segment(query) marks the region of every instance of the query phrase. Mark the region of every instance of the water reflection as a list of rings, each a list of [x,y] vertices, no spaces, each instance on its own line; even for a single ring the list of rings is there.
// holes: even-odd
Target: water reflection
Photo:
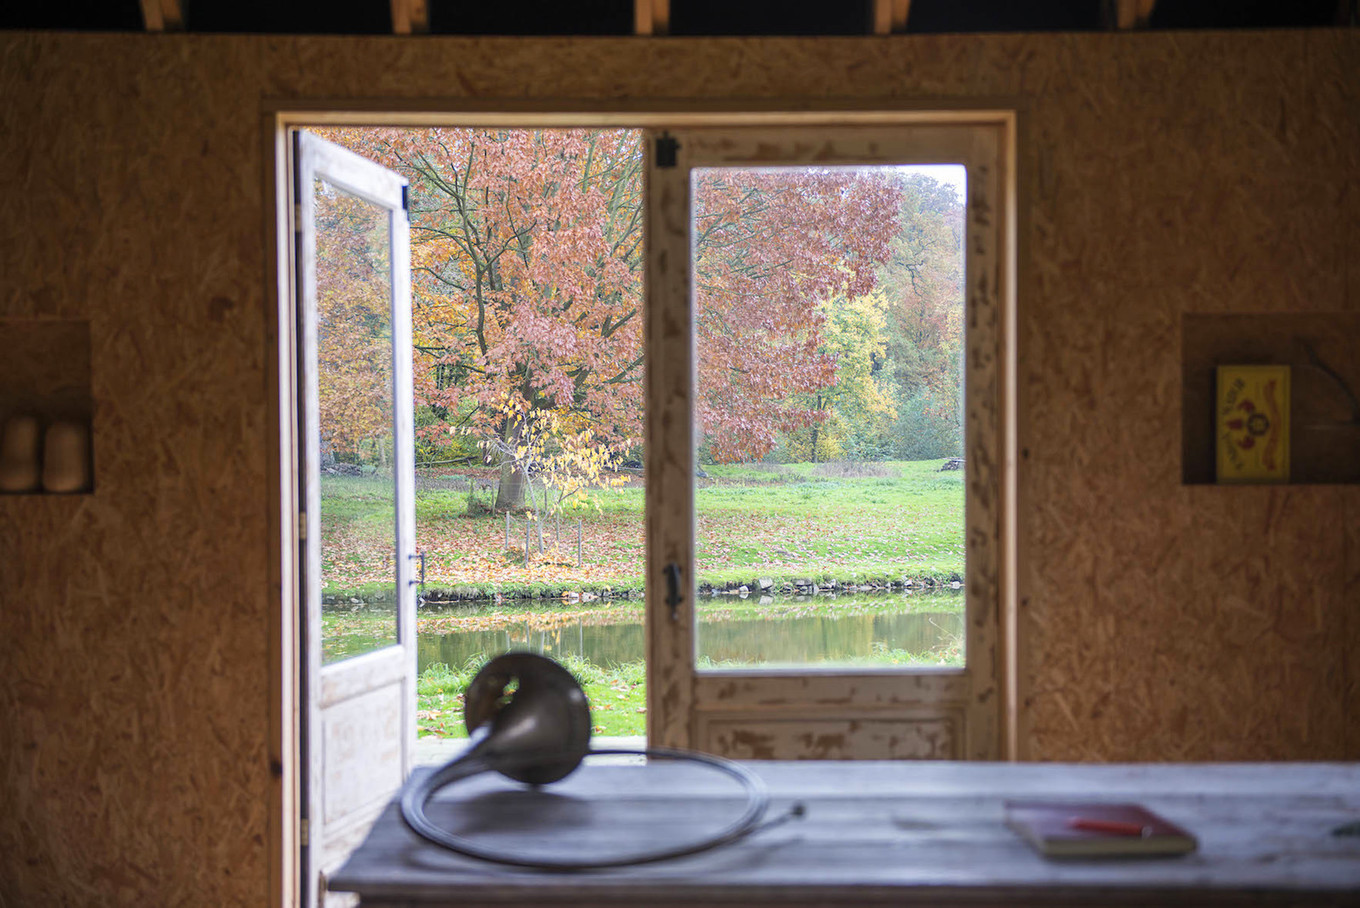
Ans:
[[[964,631],[963,597],[957,594],[792,598],[747,603],[720,599],[700,603],[699,655],[700,665],[755,665],[901,663],[912,661],[907,654],[925,656],[932,664],[952,655],[959,662]],[[477,657],[513,650],[529,650],[556,658],[575,657],[603,666],[643,661],[645,644],[641,610],[622,614],[618,623],[600,623],[596,619],[546,625],[530,616],[489,630],[417,635],[419,672],[435,662],[460,667]]]

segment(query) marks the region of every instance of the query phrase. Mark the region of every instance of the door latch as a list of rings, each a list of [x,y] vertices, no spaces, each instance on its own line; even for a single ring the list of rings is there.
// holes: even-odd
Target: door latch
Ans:
[[[666,566],[665,571],[667,576],[668,590],[667,603],[669,607],[671,621],[678,621],[679,616],[678,609],[683,600],[680,594],[680,581],[681,569],[677,563],[671,562]]]
[[[656,139],[655,148],[655,162],[658,169],[675,168],[679,144],[677,140],[667,133],[663,133]]]

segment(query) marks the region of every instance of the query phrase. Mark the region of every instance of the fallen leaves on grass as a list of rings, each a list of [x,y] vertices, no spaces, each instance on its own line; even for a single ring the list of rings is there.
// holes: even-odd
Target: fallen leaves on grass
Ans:
[[[753,576],[802,572],[834,576],[859,569],[880,570],[887,564],[904,574],[934,574],[963,571],[963,489],[939,492],[933,473],[895,480],[874,479],[811,483],[786,470],[776,488],[748,490],[737,480],[721,480],[696,496],[697,569],[702,573],[750,569]],[[417,528],[417,549],[425,554],[426,584],[435,588],[474,585],[501,587],[534,584],[591,587],[642,575],[644,550],[642,499],[634,489],[622,500],[615,491],[599,490],[589,493],[608,505],[603,511],[582,515],[582,563],[577,564],[577,519],[542,521],[544,552],[538,552],[538,530],[531,531],[526,559],[524,517],[514,516],[507,535],[504,515],[468,517],[427,506]],[[374,582],[393,582],[393,556],[389,543],[390,521],[350,500],[341,500],[333,513],[322,512],[323,583],[330,589],[355,589]],[[377,509],[381,501],[362,506]]]
[[[501,585],[540,583],[589,585],[621,575],[638,574],[642,571],[643,538],[640,518],[599,517],[586,524],[582,565],[576,563],[575,526],[567,540],[565,530],[561,544],[556,544],[555,532],[545,525],[545,551],[538,552],[536,536],[531,542],[528,560],[523,560],[523,533],[512,534],[507,548],[503,521],[449,517],[427,521],[417,529],[417,550],[426,554],[426,585],[447,586],[491,583]],[[323,573],[327,587],[354,588],[366,583],[392,581],[392,552],[381,539],[352,521],[322,519]],[[518,560],[508,560],[507,552]]]

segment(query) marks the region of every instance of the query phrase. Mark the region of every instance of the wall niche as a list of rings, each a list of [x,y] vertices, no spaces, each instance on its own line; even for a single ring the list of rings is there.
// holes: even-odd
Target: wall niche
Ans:
[[[90,329],[88,320],[0,320],[0,494],[80,493],[93,491],[93,463]],[[36,479],[28,481],[30,458],[36,458]]]
[[[1253,314],[1184,314],[1182,320],[1182,456],[1184,484],[1212,484],[1216,482],[1216,442],[1215,431],[1216,369],[1217,365],[1265,364],[1290,366],[1290,484],[1360,484],[1360,312]]]

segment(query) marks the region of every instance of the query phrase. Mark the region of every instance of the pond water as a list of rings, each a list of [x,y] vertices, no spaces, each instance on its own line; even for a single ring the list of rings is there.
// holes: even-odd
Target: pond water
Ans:
[[[867,594],[832,597],[785,597],[744,601],[722,598],[700,602],[698,653],[701,663],[755,665],[899,664],[912,661],[906,654],[924,655],[936,663],[947,657],[962,665],[963,595],[957,593]],[[595,615],[544,626],[531,616],[488,630],[417,634],[419,672],[438,662],[459,668],[477,656],[525,649],[558,658],[573,656],[603,666],[643,661],[645,648],[641,608],[634,608],[603,624]]]
[[[700,664],[748,666],[937,663],[962,664],[964,627],[962,594],[955,591],[749,598],[717,597],[700,601],[697,646]],[[494,608],[487,605],[421,609],[417,643],[419,672],[438,662],[460,668],[474,658],[514,650],[528,650],[559,658],[576,657],[604,667],[643,661],[645,648],[642,605],[637,600],[608,603],[508,602]],[[390,608],[365,606],[323,611],[323,661],[328,664],[393,644],[394,615]],[[430,630],[429,625],[444,625],[444,630]],[[450,630],[448,624],[470,625]]]

